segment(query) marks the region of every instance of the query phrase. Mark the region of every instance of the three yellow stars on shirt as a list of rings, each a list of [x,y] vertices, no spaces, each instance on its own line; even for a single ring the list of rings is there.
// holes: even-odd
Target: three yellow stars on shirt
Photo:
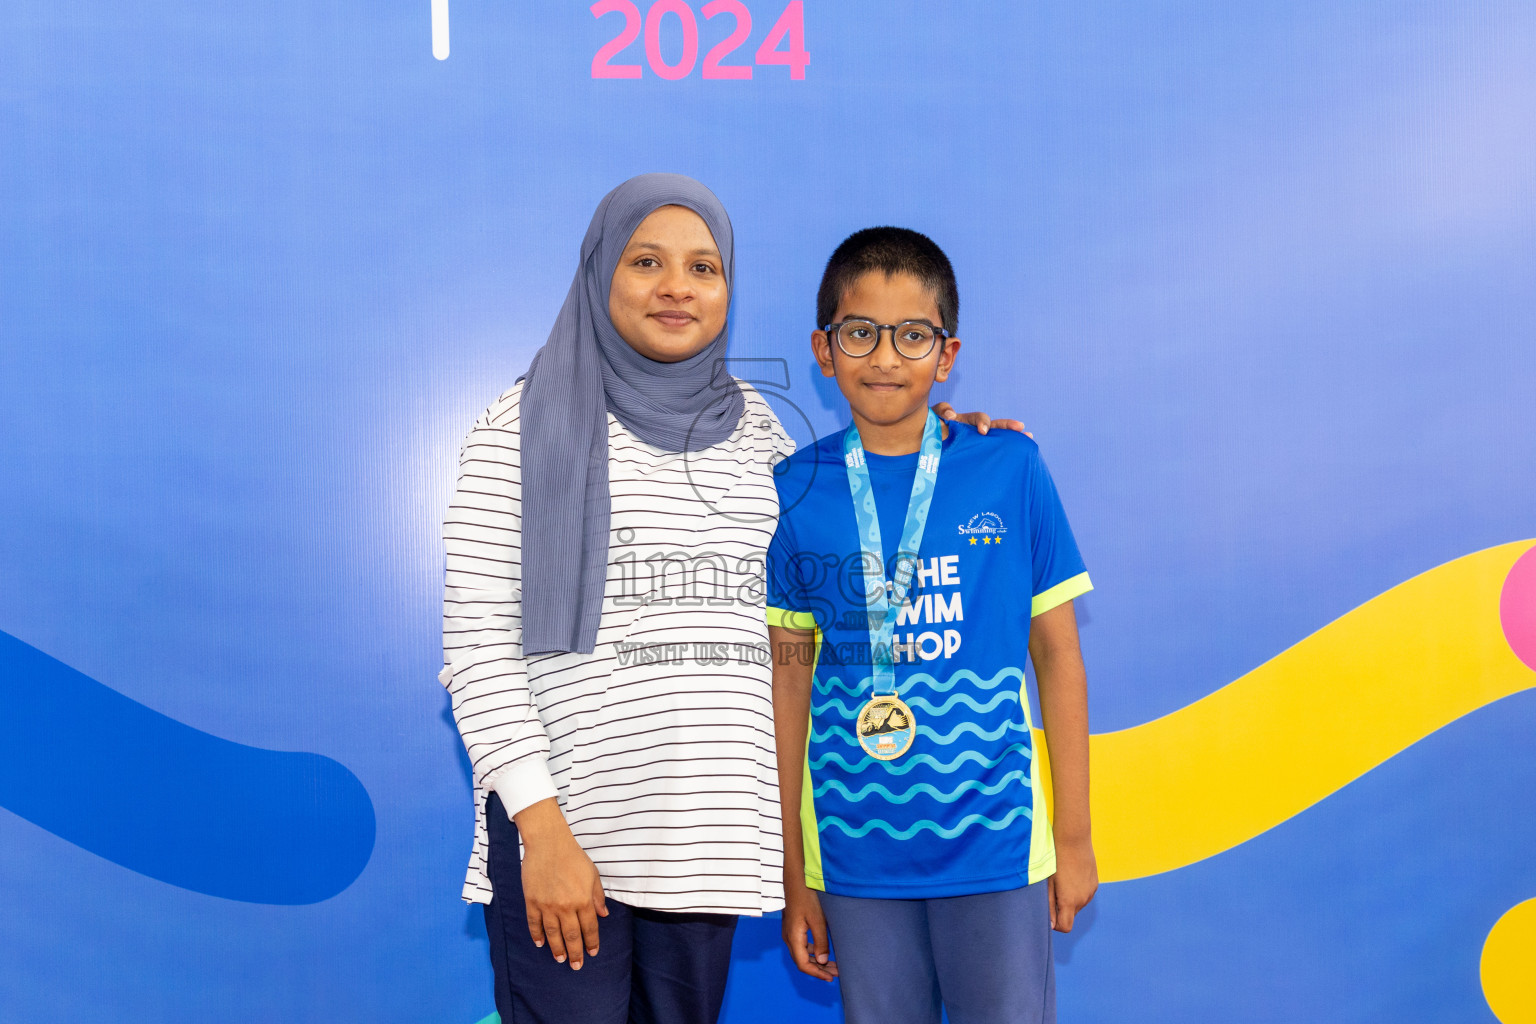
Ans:
[[[995,543],[1000,545],[1002,542],[1002,536],[993,537],[989,535],[982,539],[984,544],[991,544]],[[969,544],[973,546],[977,545],[977,538],[973,536],[969,538]]]

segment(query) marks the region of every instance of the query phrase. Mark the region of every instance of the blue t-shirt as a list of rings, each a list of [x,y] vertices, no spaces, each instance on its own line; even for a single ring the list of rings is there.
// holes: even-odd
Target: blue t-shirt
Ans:
[[[869,757],[853,732],[859,709],[871,695],[870,640],[862,587],[862,555],[838,431],[785,460],[775,471],[782,511],[766,567],[770,623],[819,631],[801,812],[808,886],[837,894],[881,898],[930,898],[1000,891],[1030,884],[1054,873],[1055,861],[1023,684],[1031,618],[1092,588],[1050,476],[1032,439],[1001,429],[983,437],[967,426],[950,423],[911,590],[894,627],[897,691],[914,713],[917,735],[908,752],[889,762]],[[919,456],[904,456],[866,455],[890,578]]]

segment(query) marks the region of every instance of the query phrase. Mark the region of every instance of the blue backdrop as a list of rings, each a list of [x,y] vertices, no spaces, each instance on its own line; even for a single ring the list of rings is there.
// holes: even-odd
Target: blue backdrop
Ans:
[[[1536,534],[1536,9],[1520,2],[977,3],[745,0],[753,28],[723,65],[751,68],[752,78],[704,78],[705,57],[744,20],[692,6],[698,41],[690,71],[683,14],[656,12],[608,65],[634,65],[640,78],[593,78],[598,51],[625,34],[626,15],[553,0],[232,0],[226,3],[9,0],[0,10],[0,452],[0,1018],[22,1022],[255,1020],[474,1024],[493,1010],[483,925],[457,898],[472,832],[468,768],[439,684],[440,523],[461,438],[476,415],[521,372],[554,321],[593,205],[615,183],[642,170],[678,170],[710,183],[732,213],[739,239],[732,353],[787,362],[775,401],[801,442],[839,424],[838,396],[813,375],[808,342],[820,265],[844,234],[876,222],[917,227],[948,248],[961,278],[963,352],[946,399],[1027,420],[1044,447],[1099,589],[1081,603],[1095,732],[1128,728],[1189,705],[1404,579],[1476,550]],[[1107,885],[1057,954],[1064,1021],[1493,1021],[1479,986],[1478,951],[1501,913],[1536,893],[1536,696],[1527,690],[1440,730],[1309,810],[1231,851],[1165,874]],[[772,919],[742,926],[725,1021],[837,1020],[833,992],[791,977]],[[792,62],[803,9],[803,78]]]

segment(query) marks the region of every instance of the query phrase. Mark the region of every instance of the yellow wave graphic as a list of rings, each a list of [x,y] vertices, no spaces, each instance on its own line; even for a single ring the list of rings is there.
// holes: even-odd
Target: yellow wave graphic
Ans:
[[[1536,1024],[1536,972],[1531,968],[1536,962],[1536,899],[1530,899],[1516,906],[1502,916],[1487,936],[1480,962],[1480,976],[1487,1004],[1502,1024]]]
[[[1501,594],[1515,564],[1536,542],[1528,539],[1467,555],[1410,579],[1353,610],[1237,680],[1176,712],[1133,728],[1091,736],[1093,840],[1103,881],[1127,880],[1169,871],[1217,855],[1289,819],[1438,729],[1490,703],[1536,685],[1536,674],[1514,654],[1501,623]],[[1536,575],[1535,555],[1521,563],[1522,577]]]

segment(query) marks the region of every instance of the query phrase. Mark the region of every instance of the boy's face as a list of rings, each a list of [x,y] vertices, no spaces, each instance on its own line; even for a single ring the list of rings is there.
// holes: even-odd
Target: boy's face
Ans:
[[[855,358],[843,351],[829,332],[818,330],[813,333],[813,349],[824,376],[834,378],[857,417],[875,426],[893,426],[917,416],[926,416],[932,385],[947,378],[961,344],[958,338],[937,341],[924,359],[909,359],[898,353],[890,330],[881,330],[878,345],[867,355]],[[933,292],[912,274],[900,273],[889,275],[876,271],[861,275],[843,295],[832,322],[839,323],[851,317],[864,318],[879,324],[900,324],[906,321],[924,321],[936,327],[943,327]]]

